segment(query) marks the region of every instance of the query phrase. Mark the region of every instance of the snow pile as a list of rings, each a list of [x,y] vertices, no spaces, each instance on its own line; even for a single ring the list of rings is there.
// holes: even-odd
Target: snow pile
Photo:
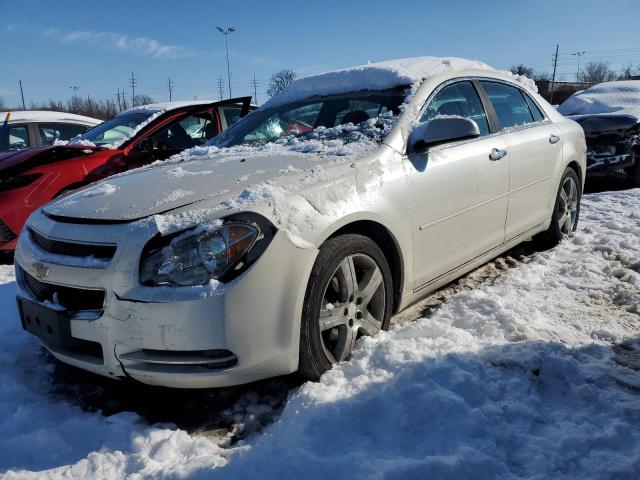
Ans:
[[[588,89],[575,93],[558,107],[558,111],[564,115],[580,115],[613,113],[618,114],[628,114],[640,119],[640,80],[629,80],[625,81],[617,81],[598,84]]]
[[[53,368],[40,353],[37,341],[21,331],[14,302],[15,286],[10,267],[0,267],[0,470],[6,478],[119,478],[128,477],[257,479],[272,478],[510,478],[640,478],[640,432],[636,427],[640,413],[640,372],[624,366],[617,352],[640,337],[640,215],[637,211],[640,190],[584,196],[579,232],[554,249],[535,254],[494,281],[454,295],[427,317],[359,342],[353,358],[330,371],[317,384],[309,383],[293,391],[283,413],[261,436],[229,448],[222,437],[188,433],[170,425],[144,426],[138,416],[127,412],[109,416],[84,411],[48,393]]]
[[[88,198],[100,196],[106,196],[114,194],[120,188],[116,186],[109,183],[101,183],[94,186],[85,189],[70,197],[77,198]]]
[[[299,79],[290,84],[286,89],[266,102],[262,108],[269,108],[315,96],[335,95],[366,90],[384,90],[402,86],[410,86],[418,84],[427,78],[451,71],[468,69],[495,70],[483,62],[454,57],[433,57],[425,56],[385,61],[332,71]]]

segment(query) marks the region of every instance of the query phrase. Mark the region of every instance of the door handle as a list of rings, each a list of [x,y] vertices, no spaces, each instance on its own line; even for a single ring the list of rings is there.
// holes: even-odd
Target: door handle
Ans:
[[[507,150],[503,149],[501,149],[493,148],[490,154],[489,155],[490,160],[494,161],[499,160],[507,155]]]
[[[551,134],[549,138],[549,142],[552,144],[554,144],[560,141],[560,137],[559,136],[555,134]]]

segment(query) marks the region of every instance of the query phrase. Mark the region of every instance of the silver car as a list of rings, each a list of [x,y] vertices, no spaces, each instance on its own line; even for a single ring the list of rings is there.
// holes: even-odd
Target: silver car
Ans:
[[[32,215],[21,235],[15,255],[21,321],[59,360],[115,379],[126,376],[148,384],[191,388],[228,386],[298,371],[305,378],[316,379],[334,364],[349,358],[359,337],[388,329],[393,315],[443,285],[534,235],[553,245],[576,229],[585,170],[585,141],[581,126],[562,116],[530,88],[528,81],[492,69],[482,63],[453,58],[424,57],[366,65],[301,79],[219,137],[215,145],[193,149],[161,164],[122,174],[56,200]]]

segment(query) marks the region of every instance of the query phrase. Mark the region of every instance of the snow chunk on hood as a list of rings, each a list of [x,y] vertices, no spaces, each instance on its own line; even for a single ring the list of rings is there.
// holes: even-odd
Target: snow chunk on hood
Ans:
[[[269,108],[315,96],[335,95],[365,90],[385,90],[401,86],[416,85],[433,76],[453,71],[470,69],[496,71],[494,68],[483,62],[455,57],[440,57],[425,56],[385,61],[332,71],[299,79],[295,81],[279,94],[275,96],[265,103],[264,107]],[[536,88],[532,81],[526,84],[530,88]],[[505,72],[509,77],[514,75]],[[522,81],[518,75],[517,80]]]
[[[617,81],[598,84],[588,89],[575,93],[557,108],[562,115],[579,115],[602,114],[612,113],[619,114],[628,114],[640,119],[640,80],[628,80],[626,81]]]

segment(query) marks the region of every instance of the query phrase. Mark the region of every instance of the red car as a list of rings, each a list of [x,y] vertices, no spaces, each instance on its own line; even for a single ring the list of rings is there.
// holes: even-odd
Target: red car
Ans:
[[[21,150],[0,155],[0,253],[14,251],[18,234],[29,215],[35,210],[61,194],[117,173],[167,158],[186,149],[203,144],[218,134],[250,111],[250,96],[217,102],[175,102],[147,105],[122,112],[112,119],[93,128],[68,143]]]

